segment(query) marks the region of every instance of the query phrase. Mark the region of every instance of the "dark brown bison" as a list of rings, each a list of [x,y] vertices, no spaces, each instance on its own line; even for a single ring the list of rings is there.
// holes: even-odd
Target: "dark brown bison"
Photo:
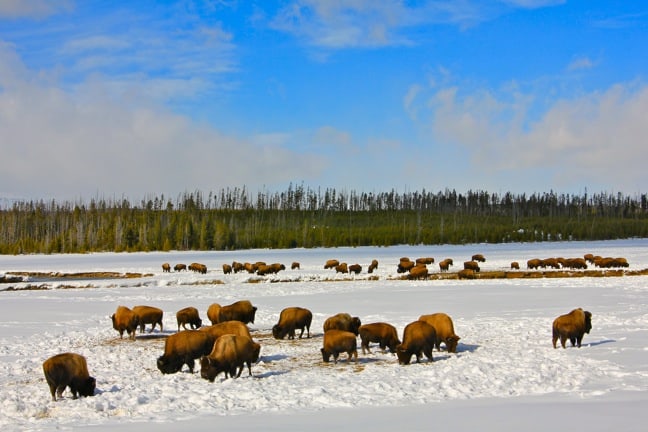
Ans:
[[[161,331],[163,331],[163,311],[157,307],[147,306],[135,306],[131,309],[137,316],[139,321],[140,333],[144,332],[146,324],[151,324],[152,326],[149,333],[153,332],[156,325],[159,325]]]
[[[336,273],[341,273],[345,274],[349,272],[347,263],[341,263],[335,267]]]
[[[257,267],[257,275],[275,274],[282,270],[285,270],[285,265],[279,263],[268,264],[258,264]]]
[[[348,270],[350,273],[359,274],[360,274],[362,270],[362,266],[356,263],[357,264],[355,264],[348,266]]]
[[[338,260],[334,259],[329,259],[331,260],[327,260],[324,266],[324,269],[329,269],[334,268],[340,264],[340,263]]]
[[[420,264],[422,265],[417,265],[411,268],[408,275],[407,276],[408,279],[427,279],[428,277],[428,270],[426,265],[424,264]]]
[[[188,366],[191,373],[193,373],[195,360],[210,353],[216,339],[208,331],[188,330],[184,330],[169,336],[166,340],[163,355],[157,359],[157,368],[164,374],[170,374],[179,372],[184,364]]]
[[[467,261],[465,262],[464,263],[464,269],[472,270],[476,272],[478,272],[481,270],[477,261]]]
[[[254,323],[257,307],[253,306],[249,300],[241,300],[228,305],[222,306],[218,303],[214,303],[209,306],[207,313],[208,318],[212,324],[228,321],[240,321],[245,324],[250,323]]]
[[[512,263],[511,261],[510,268],[513,269],[519,270],[520,266],[519,268],[519,263],[517,261],[513,261]]]
[[[247,262],[243,264],[244,268],[248,273],[252,274],[256,272],[257,268],[258,267],[254,264]]]
[[[207,332],[211,334],[215,340],[222,336],[226,334],[232,334],[242,336],[246,336],[251,338],[250,332],[247,326],[243,323],[239,321],[227,321],[220,323],[214,324],[210,326],[205,326],[200,328],[199,331]]]
[[[471,269],[463,269],[459,271],[458,271],[457,275],[459,279],[476,279],[477,275],[475,271]]]
[[[333,329],[349,331],[357,336],[359,333],[359,328],[361,325],[361,320],[357,317],[353,317],[347,313],[339,313],[326,319],[323,325],[324,332]]]
[[[248,337],[229,334],[218,338],[213,345],[213,348],[209,354],[201,357],[201,377],[212,382],[213,382],[219,373],[224,372],[225,378],[230,377],[240,377],[244,366],[247,365],[250,377],[252,375],[251,370],[251,364],[258,361],[261,346]]]
[[[299,337],[301,340],[305,328],[307,332],[307,337],[310,337],[310,327],[312,320],[312,312],[306,308],[296,307],[288,307],[281,311],[278,323],[272,327],[273,338],[278,339],[284,339],[287,334],[289,339],[295,339],[295,330],[300,329],[301,331]]]
[[[183,329],[187,330],[186,325],[189,324],[191,329],[196,329],[202,327],[202,321],[199,315],[198,310],[194,307],[186,307],[176,312],[176,318],[179,332],[181,325]]]
[[[406,365],[410,364],[411,356],[415,355],[418,364],[423,353],[430,361],[433,361],[432,351],[436,341],[436,333],[434,327],[423,321],[416,321],[407,325],[404,330],[403,337],[403,342],[396,347],[396,353],[400,364]]]
[[[48,358],[43,364],[43,371],[50,390],[53,401],[60,399],[65,388],[69,386],[74,400],[80,395],[85,397],[94,396],[96,386],[96,382],[95,378],[90,376],[88,371],[86,359],[81,355],[74,353],[63,353]]]
[[[139,324],[138,316],[129,308],[125,306],[118,306],[117,310],[111,317],[113,328],[119,332],[121,338],[123,338],[124,331],[126,331],[130,339],[135,340],[136,334],[136,330]]]
[[[378,268],[378,261],[375,259],[374,258],[368,268],[368,272],[369,274],[373,273],[374,270]]]
[[[187,269],[187,268],[186,264],[177,264],[174,266],[174,270],[177,271],[186,271]]]
[[[390,352],[394,354],[396,353],[396,346],[400,344],[396,328],[390,324],[381,322],[360,325],[359,332],[361,340],[362,353],[365,354],[365,350],[370,353],[369,343],[378,343],[381,350],[384,354],[386,348],[389,348]]]
[[[593,265],[594,263],[594,255],[590,253],[586,254],[585,254],[583,258],[588,262]]]
[[[549,267],[555,269],[559,269],[561,268],[561,264],[559,262],[557,258],[548,258],[541,260],[542,264],[542,267],[546,268]]]
[[[416,264],[414,261],[408,260],[410,259],[404,260],[402,257],[401,260],[398,265],[397,268],[397,272],[400,273],[405,273],[410,271]]]
[[[566,340],[569,339],[572,345],[580,348],[583,336],[586,332],[588,335],[592,327],[591,321],[592,315],[589,311],[585,311],[581,308],[572,310],[570,313],[557,317],[553,322],[552,329],[552,342],[555,349],[556,343],[559,338],[563,348],[565,348]]]
[[[474,261],[481,262],[485,262],[486,260],[483,254],[474,254],[473,256],[472,254],[471,260]]]
[[[572,269],[587,269],[587,261],[583,258],[568,258],[564,260],[563,268],[564,267],[566,267]]]
[[[300,263],[298,262],[292,262],[291,266],[291,270],[300,269]]]
[[[430,265],[428,264],[433,264],[435,261],[433,257],[420,257],[415,260],[415,262],[417,265],[421,264]]]
[[[231,265],[224,263],[226,264],[222,264],[222,269],[224,274],[231,274],[233,271],[233,269]]]
[[[341,330],[333,329],[331,330],[325,331],[323,339],[323,346],[321,350],[323,361],[328,363],[332,354],[335,363],[336,364],[340,353],[346,352],[348,355],[347,363],[353,358],[357,364],[357,340],[355,334],[347,331]]]
[[[445,344],[446,348],[449,353],[456,353],[456,350],[460,337],[455,334],[453,324],[451,317],[444,313],[434,313],[436,314],[422,315],[419,317],[419,321],[423,321],[433,326],[436,333],[435,345],[438,351],[440,351],[440,345],[442,341]]]
[[[163,262],[162,267],[163,272],[170,272],[171,268],[169,263],[164,263]]]
[[[207,272],[207,266],[201,263],[191,263],[188,267],[189,270],[199,273],[204,274],[208,273]]]
[[[527,261],[527,269],[537,269],[542,266],[542,260],[535,258],[536,259],[531,259]]]
[[[449,258],[445,258],[447,259],[442,260],[439,264],[440,271],[448,271],[450,266],[453,265],[453,260]]]
[[[244,264],[236,261],[233,261],[232,265],[231,266],[234,273],[238,273],[244,270],[245,269]]]

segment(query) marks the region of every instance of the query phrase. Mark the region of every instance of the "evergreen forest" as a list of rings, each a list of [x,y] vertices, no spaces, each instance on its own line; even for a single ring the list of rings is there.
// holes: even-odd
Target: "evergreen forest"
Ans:
[[[314,189],[292,184],[282,192],[262,191],[252,195],[245,187],[227,188],[205,194],[200,191],[182,193],[175,197],[151,196],[134,203],[126,199],[92,199],[87,202],[15,201],[0,208],[0,254],[114,252],[189,250],[232,250],[258,248],[299,248],[354,246],[386,246],[400,244],[451,244],[615,239],[648,236],[648,194],[629,195],[608,193],[573,195],[550,192],[528,194],[501,194],[478,191],[459,193],[454,190],[402,192],[359,192],[352,190]]]

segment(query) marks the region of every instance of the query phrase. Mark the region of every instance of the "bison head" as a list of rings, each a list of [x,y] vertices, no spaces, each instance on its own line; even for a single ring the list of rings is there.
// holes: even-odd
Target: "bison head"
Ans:
[[[274,325],[272,329],[272,333],[274,338],[280,340],[284,338],[286,334],[286,333],[282,327],[277,324],[275,325]]]
[[[202,356],[200,361],[201,365],[201,377],[213,383],[218,374],[222,372],[228,372],[228,370],[216,360],[207,356]]]
[[[79,395],[86,397],[93,396],[95,391],[96,385],[96,379],[93,377],[89,377],[85,380],[84,380],[76,390],[78,391]]]
[[[330,353],[323,348],[321,348],[321,352],[323,357],[323,360],[325,363],[329,363],[330,361],[330,359],[331,353]]]
[[[447,351],[450,353],[456,353],[457,346],[460,339],[460,337],[455,335],[451,336],[448,336],[444,341],[446,345]]]
[[[164,374],[170,374],[179,372],[182,368],[183,362],[181,359],[170,356],[165,356],[163,355],[157,359],[157,366],[160,371]]]
[[[400,343],[396,348],[396,353],[398,358],[399,364],[406,365],[410,363],[412,354],[405,348]]]
[[[361,325],[361,320],[357,317],[353,317],[351,322],[350,331],[353,332],[356,336],[359,335],[359,329]]]
[[[587,311],[584,312],[585,316],[585,331],[588,335],[590,332],[590,331],[592,328],[591,320],[592,316],[591,312]]]

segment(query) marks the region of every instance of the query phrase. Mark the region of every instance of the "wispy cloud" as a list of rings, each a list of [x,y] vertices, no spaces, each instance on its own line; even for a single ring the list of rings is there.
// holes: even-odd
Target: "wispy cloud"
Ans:
[[[69,11],[73,9],[73,0],[2,0],[0,3],[0,18],[23,18],[40,19],[55,14]]]
[[[590,58],[586,57],[577,57],[579,58],[575,58],[567,67],[567,70],[571,72],[572,71],[587,69],[594,67],[594,63]]]

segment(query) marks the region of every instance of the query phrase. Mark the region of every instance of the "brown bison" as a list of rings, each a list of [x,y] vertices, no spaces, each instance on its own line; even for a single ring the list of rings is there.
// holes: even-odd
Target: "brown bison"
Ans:
[[[164,263],[163,262],[162,267],[163,272],[170,272],[171,268],[169,263]]]
[[[190,270],[198,273],[205,274],[207,273],[207,266],[201,263],[193,263],[188,266],[189,271]]]
[[[358,331],[361,339],[361,344],[363,355],[365,351],[371,353],[369,346],[369,342],[378,343],[381,350],[384,354],[386,348],[388,348],[392,354],[396,354],[396,346],[400,344],[396,328],[390,324],[382,322],[380,322],[361,325]]]
[[[214,324],[210,326],[205,326],[200,328],[199,331],[203,331],[208,333],[212,335],[215,340],[222,336],[226,334],[232,334],[242,336],[246,336],[251,338],[250,332],[247,326],[243,323],[239,321],[228,321],[220,323]]]
[[[291,266],[291,270],[300,269],[300,263],[298,262],[292,262]]]
[[[217,303],[214,303],[209,306],[207,313],[208,318],[212,324],[228,321],[240,321],[245,324],[250,323],[254,323],[257,307],[253,306],[249,300],[240,300],[229,305],[223,306]]]
[[[326,319],[323,325],[324,333],[332,329],[343,330],[351,332],[357,336],[359,333],[359,328],[361,325],[361,320],[357,317],[353,317],[347,313],[339,313]]]
[[[349,272],[347,263],[341,263],[335,267],[336,273],[341,273],[346,274]]]
[[[350,273],[359,274],[360,274],[362,270],[362,266],[356,263],[357,264],[355,264],[348,266],[348,270]]]
[[[453,260],[449,258],[445,258],[447,259],[442,260],[439,264],[440,271],[448,271],[450,266],[453,265]]]
[[[519,264],[517,261],[513,261],[512,263],[511,261],[510,268],[513,269],[518,270],[520,269]]]
[[[555,269],[560,269],[561,265],[557,258],[548,258],[541,260],[542,264],[542,267],[545,268],[549,267]]]
[[[474,261],[481,262],[485,262],[486,260],[484,256],[485,255],[479,254],[474,254],[473,256],[472,254],[471,260]]]
[[[177,264],[174,266],[174,270],[178,272],[179,271],[186,271],[187,269],[187,268],[186,264]]]
[[[118,306],[117,310],[111,317],[113,328],[119,332],[121,338],[123,338],[124,331],[126,331],[130,339],[135,340],[136,334],[136,330],[139,324],[138,316],[132,310],[125,306]]]
[[[43,364],[43,371],[50,390],[53,401],[60,399],[65,388],[69,386],[73,399],[77,399],[78,395],[86,397],[94,395],[97,380],[89,375],[86,359],[81,355],[74,353],[63,353],[48,358]]]
[[[472,270],[476,272],[478,272],[481,270],[477,261],[467,261],[465,262],[464,263],[464,269]]]
[[[195,359],[199,358],[210,353],[216,339],[208,331],[188,330],[184,330],[169,336],[166,340],[163,355],[157,359],[157,368],[164,374],[170,374],[179,372],[184,364],[188,366],[191,373],[193,373],[195,363]]]
[[[416,264],[415,262],[408,259],[406,260],[402,258],[397,267],[397,272],[400,273],[405,273],[410,271]]]
[[[222,264],[222,269],[224,274],[231,274],[233,271],[233,269],[231,265],[224,263],[226,264]]]
[[[374,270],[378,268],[378,261],[375,259],[374,258],[368,268],[368,272],[369,274],[373,273]]]
[[[423,321],[416,321],[407,325],[404,330],[403,337],[403,342],[396,347],[396,353],[400,364],[406,365],[410,364],[411,356],[415,355],[418,364],[423,353],[430,361],[433,361],[432,351],[436,341],[436,333],[434,327]]]
[[[415,260],[415,262],[417,265],[421,264],[430,265],[428,264],[433,264],[435,261],[433,257],[420,257]]]
[[[334,268],[340,264],[340,263],[338,260],[334,259],[329,259],[331,260],[327,260],[324,266],[324,269],[329,269]]]
[[[275,274],[282,270],[285,270],[285,265],[280,263],[274,263],[269,265],[263,264],[258,264],[257,267],[257,275]]]
[[[593,265],[594,263],[594,255],[590,253],[586,254],[585,254],[583,258],[588,262]]]
[[[451,317],[444,313],[434,313],[436,314],[422,315],[419,317],[419,321],[423,321],[434,327],[436,333],[435,346],[438,351],[440,351],[440,345],[442,341],[445,344],[446,348],[449,353],[456,353],[456,350],[460,337],[455,334],[453,324]]]
[[[585,311],[581,308],[572,310],[570,313],[557,317],[553,322],[552,329],[552,339],[553,347],[556,348],[556,343],[559,338],[563,348],[565,348],[566,340],[569,339],[572,345],[580,348],[582,339],[585,333],[589,334],[592,327],[591,321],[592,315],[589,311]]]
[[[186,325],[189,324],[191,329],[196,329],[202,327],[202,321],[199,315],[198,310],[194,307],[186,307],[176,312],[176,318],[179,332],[181,325],[183,329],[187,330]]]
[[[409,279],[427,279],[428,277],[428,270],[426,265],[424,264],[420,264],[422,265],[417,265],[410,269],[409,273],[407,277]]]
[[[476,279],[477,275],[475,271],[471,269],[463,269],[459,271],[458,271],[457,275],[459,279]]]
[[[324,362],[328,363],[332,354],[335,363],[336,364],[340,353],[345,352],[348,354],[347,362],[350,362],[353,357],[357,364],[357,340],[355,334],[347,331],[341,330],[333,329],[331,330],[325,331],[321,351]]]
[[[232,265],[231,266],[234,273],[238,273],[244,270],[245,269],[244,264],[236,261],[233,261]]]
[[[295,330],[300,329],[301,331],[299,337],[301,340],[305,327],[307,331],[307,337],[310,337],[310,327],[312,320],[312,312],[306,308],[296,307],[288,307],[281,311],[278,323],[272,327],[273,338],[283,340],[287,334],[289,339],[295,339]]]
[[[135,306],[131,309],[137,316],[139,321],[140,333],[144,333],[146,323],[153,325],[148,333],[152,333],[156,325],[159,325],[161,331],[163,331],[163,311],[157,307],[147,306]]]
[[[542,266],[542,260],[535,258],[536,259],[531,259],[527,261],[527,269],[537,269]]]
[[[261,346],[248,337],[228,334],[218,338],[213,345],[213,348],[209,354],[201,357],[201,377],[212,382],[213,382],[219,373],[224,372],[225,378],[230,377],[240,377],[244,366],[247,365],[250,377],[252,375],[251,370],[251,364],[258,361]]]

